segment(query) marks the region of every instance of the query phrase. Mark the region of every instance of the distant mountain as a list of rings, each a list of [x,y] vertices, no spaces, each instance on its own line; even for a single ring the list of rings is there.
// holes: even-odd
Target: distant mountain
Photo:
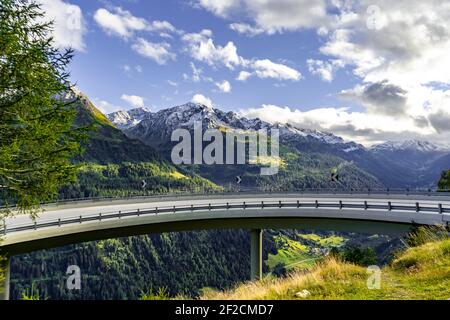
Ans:
[[[74,88],[68,95],[66,99],[71,101],[78,98],[74,106],[78,112],[75,122],[77,126],[93,126],[93,131],[89,133],[89,138],[85,146],[85,153],[76,159],[79,161],[91,161],[103,164],[118,163],[126,161],[136,161],[134,162],[144,161],[161,160],[162,158],[156,150],[136,139],[129,138],[121,130],[117,129],[111,121],[100,111],[95,106],[83,93]]]
[[[436,186],[441,171],[450,168],[450,164],[447,160],[450,156],[449,148],[425,141],[411,140],[395,142],[390,141],[368,148],[354,142],[346,141],[332,133],[298,128],[288,124],[271,124],[259,119],[247,119],[234,112],[225,112],[219,109],[193,103],[189,103],[155,112],[138,112],[134,115],[128,111],[125,122],[117,113],[107,116],[130,137],[138,139],[157,150],[168,157],[174,144],[170,140],[172,131],[178,128],[185,128],[191,130],[195,121],[202,121],[204,130],[208,128],[258,130],[265,127],[268,131],[275,128],[279,129],[282,157],[295,155],[289,164],[288,172],[294,168],[312,174],[314,165],[318,166],[321,177],[308,182],[302,180],[301,185],[311,186],[324,185],[330,187],[330,183],[319,183],[319,181],[325,182],[328,178],[326,171],[332,167],[331,163],[337,165],[347,162],[354,170],[355,176],[351,174],[352,179],[358,180],[355,186],[402,188],[432,188]],[[229,168],[219,169],[210,166],[200,169],[207,177],[222,183],[232,178],[232,174],[227,174]],[[241,174],[240,168],[231,169],[233,174]],[[345,186],[353,185],[350,181],[346,181]],[[224,176],[218,181],[216,175]],[[255,183],[255,179],[250,179],[249,183]],[[301,162],[304,169],[298,168]]]
[[[389,186],[396,187],[416,188],[414,187],[435,188],[441,172],[446,169],[450,168],[450,152],[448,147],[425,141],[413,140],[399,141],[390,141],[374,146],[370,149],[370,163],[360,164],[365,168],[371,167],[370,171],[372,172],[383,181],[389,181]]]
[[[126,111],[118,111],[107,115],[108,119],[118,128],[122,130],[130,128],[140,123],[145,116],[152,112],[148,109],[144,107],[142,108],[137,108]]]
[[[176,129],[182,128],[193,131],[194,122],[201,122],[204,130],[211,128],[219,129],[223,132],[236,129],[247,130],[267,129],[269,133],[273,129],[279,129],[280,135],[280,155],[282,159],[282,163],[279,174],[275,176],[263,177],[259,175],[259,167],[255,165],[204,165],[186,166],[186,170],[192,170],[211,181],[224,185],[234,184],[235,176],[243,176],[242,186],[266,188],[274,190],[286,190],[290,189],[339,187],[352,188],[375,188],[384,186],[374,176],[342,158],[339,154],[349,155],[358,151],[365,150],[363,146],[352,142],[346,142],[341,138],[332,134],[314,130],[299,129],[287,124],[271,124],[258,119],[249,119],[240,116],[234,112],[225,112],[219,109],[193,103],[189,103],[155,112],[149,112],[139,119],[131,117],[127,123],[137,123],[125,128],[115,114],[108,115],[115,123],[117,127],[122,127],[127,136],[138,139],[160,152],[169,160],[171,149],[177,143],[171,142],[172,132]],[[341,181],[337,184],[330,180],[330,170],[335,167],[342,167]]]
[[[173,130],[180,128],[192,129],[195,121],[202,121],[204,129],[211,128],[217,128],[251,130],[268,129],[276,128],[280,130],[280,138],[282,142],[297,143],[301,142],[310,144],[313,149],[314,144],[321,145],[326,144],[332,149],[339,150],[346,153],[365,149],[362,145],[357,144],[353,142],[345,142],[342,138],[330,133],[323,132],[316,130],[301,129],[296,128],[289,124],[277,124],[273,125],[258,119],[249,119],[240,116],[234,112],[225,112],[219,109],[195,103],[189,103],[182,105],[162,110],[155,113],[149,112],[141,112],[134,116],[128,112],[113,113],[108,115],[108,118],[119,128],[125,131],[128,135],[139,139],[147,144],[151,145],[158,149],[169,149],[168,143]]]
[[[407,140],[403,141],[388,141],[384,143],[375,145],[370,148],[374,152],[393,152],[404,151],[424,153],[439,153],[446,152],[450,151],[450,147],[432,143],[427,141],[413,140]]]

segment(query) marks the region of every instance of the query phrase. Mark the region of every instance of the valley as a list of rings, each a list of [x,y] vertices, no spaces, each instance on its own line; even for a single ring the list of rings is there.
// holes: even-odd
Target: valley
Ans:
[[[257,119],[250,120],[199,105],[190,104],[165,110],[154,114],[144,110],[117,113],[106,117],[80,92],[73,92],[81,98],[77,107],[79,124],[93,126],[84,154],[75,160],[79,165],[78,182],[63,187],[60,191],[60,199],[108,196],[116,197],[180,191],[201,192],[239,189],[249,187],[267,191],[290,191],[311,188],[375,189],[389,186],[423,188],[432,184],[392,185],[386,183],[385,177],[376,175],[377,169],[364,168],[364,164],[378,157],[385,166],[387,162],[382,153],[397,154],[393,147],[368,149],[330,134],[296,129],[289,126],[277,125],[281,133],[280,155],[283,161],[279,174],[273,177],[260,177],[256,165],[188,165],[174,166],[168,157],[171,130],[180,127],[190,128],[194,120],[203,120],[204,127],[251,129],[266,127],[270,130],[271,125]],[[247,230],[237,231],[204,231],[142,236],[88,243],[28,254],[14,258],[12,262],[12,294],[16,299],[32,287],[41,298],[62,299],[138,299],[142,293],[151,289],[168,288],[169,295],[184,294],[195,296],[208,287],[226,289],[247,279],[249,266],[249,242]],[[267,230],[264,234],[264,272],[280,275],[293,270],[306,270],[334,248],[357,245],[374,248],[379,263],[388,263],[393,252],[402,246],[400,240],[381,235],[370,235],[317,230]],[[69,293],[60,286],[65,274],[65,265],[74,263],[80,265],[87,288],[80,294]],[[414,170],[431,151],[437,158],[445,157],[445,152],[433,147],[411,151],[419,143],[410,142],[404,151],[408,166],[401,165],[406,172]],[[340,168],[338,184],[329,180],[329,171],[336,166]],[[242,176],[242,185],[237,188],[234,180],[237,175]],[[142,180],[146,181],[147,187],[142,189]]]

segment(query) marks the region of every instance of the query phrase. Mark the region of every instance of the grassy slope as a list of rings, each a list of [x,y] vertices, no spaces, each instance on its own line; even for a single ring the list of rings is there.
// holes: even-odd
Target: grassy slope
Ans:
[[[427,243],[421,246],[410,248],[396,258],[390,265],[382,269],[381,282],[381,290],[371,290],[367,288],[367,280],[369,275],[365,268],[351,264],[342,262],[329,258],[318,264],[308,273],[296,272],[285,278],[277,279],[267,278],[259,282],[251,282],[238,286],[232,290],[224,292],[209,292],[201,297],[204,299],[302,299],[295,294],[306,289],[311,293],[306,299],[441,299],[450,299],[450,239]]]
[[[278,249],[275,255],[271,253],[268,256],[267,266],[272,270],[276,265],[281,264],[285,266],[289,270],[293,268],[300,269],[309,269],[314,266],[316,260],[322,256],[322,252],[314,252],[314,249],[323,249],[327,251],[333,247],[340,247],[345,243],[345,239],[341,237],[333,235],[323,237],[317,234],[310,233],[312,234],[297,234],[298,238],[306,240],[309,240],[307,244],[291,239],[285,235],[278,235],[274,237]]]

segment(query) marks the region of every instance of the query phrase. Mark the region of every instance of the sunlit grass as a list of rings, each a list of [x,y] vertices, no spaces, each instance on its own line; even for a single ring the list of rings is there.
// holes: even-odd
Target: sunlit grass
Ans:
[[[388,266],[381,269],[381,289],[369,289],[367,285],[369,274],[366,268],[337,260],[331,256],[318,263],[308,272],[296,271],[283,278],[268,277],[260,281],[244,283],[230,290],[222,292],[210,290],[202,295],[200,299],[262,300],[271,299],[325,299],[329,300],[348,299],[367,299],[371,300],[386,299],[450,299],[450,238],[442,240],[435,240],[417,247],[411,247],[401,254]],[[307,296],[298,294],[307,291]]]

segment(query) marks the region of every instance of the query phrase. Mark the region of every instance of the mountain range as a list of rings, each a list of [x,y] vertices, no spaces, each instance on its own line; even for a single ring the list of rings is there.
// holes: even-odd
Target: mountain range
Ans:
[[[295,163],[291,158],[301,159],[308,158],[305,169],[317,168],[323,176],[327,176],[327,172],[334,166],[339,167],[345,166],[348,170],[341,173],[343,181],[342,187],[369,187],[404,188],[434,188],[442,171],[450,168],[450,148],[425,141],[414,140],[400,141],[389,141],[369,147],[351,141],[347,141],[331,133],[314,130],[304,129],[281,123],[272,124],[258,119],[247,119],[234,112],[225,112],[219,109],[195,103],[189,103],[153,112],[143,108],[115,112],[106,116],[119,129],[123,131],[128,137],[136,139],[153,148],[167,158],[174,144],[170,139],[173,130],[179,128],[193,129],[194,121],[202,121],[204,128],[257,130],[263,128],[269,129],[276,128],[280,131],[281,156],[292,169],[298,169],[298,164],[305,165],[305,161]],[[204,168],[200,167],[200,174],[204,174],[208,178],[218,183],[223,183],[232,178],[231,174],[224,179],[222,171],[219,178],[215,177],[212,168]],[[308,187],[333,186],[328,183],[319,184],[313,181],[301,185]],[[356,182],[346,181],[345,175],[352,171],[350,178],[360,180]],[[234,168],[233,173],[245,174]],[[249,183],[255,183],[255,179],[249,179]]]

